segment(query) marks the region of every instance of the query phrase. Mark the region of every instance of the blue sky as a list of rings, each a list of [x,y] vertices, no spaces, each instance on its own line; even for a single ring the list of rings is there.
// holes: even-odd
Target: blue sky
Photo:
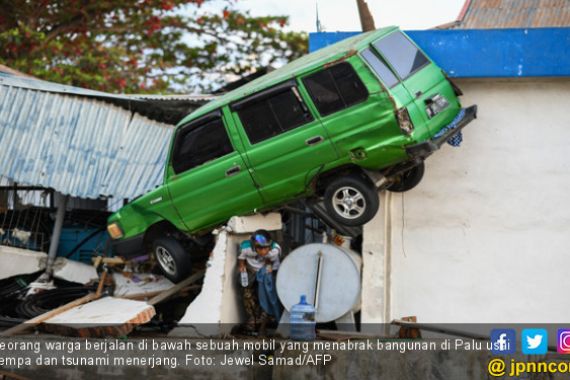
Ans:
[[[464,0],[368,0],[369,7],[375,19],[377,27],[392,25],[397,25],[404,29],[427,29],[456,19],[464,3]],[[288,15],[290,19],[290,29],[300,31],[315,32],[315,16],[316,0],[237,0],[237,6],[241,9],[249,9],[253,15]],[[352,31],[360,29],[356,0],[319,0],[318,5],[321,24],[325,27],[325,31]]]

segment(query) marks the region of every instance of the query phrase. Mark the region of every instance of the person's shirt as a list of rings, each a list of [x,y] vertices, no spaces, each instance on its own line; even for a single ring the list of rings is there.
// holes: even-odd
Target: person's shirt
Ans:
[[[273,272],[274,271],[278,270],[280,263],[281,248],[278,243],[272,242],[270,249],[267,255],[263,256],[259,255],[255,250],[250,240],[244,240],[240,245],[240,253],[237,259],[245,260],[248,266],[256,272],[260,269],[265,265],[267,259],[272,265]]]

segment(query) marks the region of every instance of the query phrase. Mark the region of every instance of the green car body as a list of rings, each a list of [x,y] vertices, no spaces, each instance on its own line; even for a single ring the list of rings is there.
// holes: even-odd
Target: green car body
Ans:
[[[338,174],[347,172],[388,173],[394,168],[425,158],[475,117],[476,107],[471,107],[457,120],[458,115],[462,109],[457,97],[461,93],[445,76],[441,69],[433,63],[395,26],[359,35],[312,53],[224,95],[198,109],[180,122],[173,136],[165,169],[163,185],[133,201],[111,216],[109,222],[116,252],[120,254],[134,253],[166,233],[180,238],[200,236],[236,215],[244,215],[276,208],[292,200],[321,195],[328,182]],[[454,120],[457,128],[438,137],[433,137]],[[399,56],[399,45],[408,53],[416,55],[410,62]],[[267,131],[254,128],[262,119],[269,125]],[[211,127],[209,138],[200,132]],[[220,151],[213,157],[208,157],[214,149]]]

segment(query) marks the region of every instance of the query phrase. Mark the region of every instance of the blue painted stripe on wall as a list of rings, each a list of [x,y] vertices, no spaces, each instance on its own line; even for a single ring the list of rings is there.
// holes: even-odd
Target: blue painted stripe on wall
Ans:
[[[450,77],[462,78],[473,77],[557,77],[570,76],[570,28],[538,28],[532,29],[459,30],[440,30],[410,31],[406,32],[435,62],[447,72]],[[328,33],[311,33],[309,37],[309,48],[313,51],[359,33],[360,32],[344,32]]]

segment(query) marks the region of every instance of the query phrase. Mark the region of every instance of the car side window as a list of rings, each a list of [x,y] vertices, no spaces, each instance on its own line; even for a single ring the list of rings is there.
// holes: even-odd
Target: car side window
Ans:
[[[261,97],[257,97],[240,105],[237,110],[238,114],[249,140],[253,145],[305,124],[313,119],[303,102],[296,87],[283,87],[275,92]]]
[[[429,61],[425,55],[407,38],[400,32],[395,32],[373,43],[373,45],[392,66],[402,79],[406,79],[421,68],[429,63]]]
[[[304,78],[303,81],[315,105],[322,117],[349,107],[367,99],[369,94],[367,89],[351,65],[347,62],[343,62],[310,75]]]
[[[234,151],[228,136],[221,117],[209,117],[201,123],[193,124],[183,127],[177,132],[177,136],[175,140],[172,164],[175,173],[177,174],[194,168],[207,162],[226,155]]]
[[[374,52],[369,48],[361,52],[361,55],[365,61],[369,64],[372,69],[389,89],[396,85],[399,81],[398,79],[385,63],[381,59],[375,52]]]

